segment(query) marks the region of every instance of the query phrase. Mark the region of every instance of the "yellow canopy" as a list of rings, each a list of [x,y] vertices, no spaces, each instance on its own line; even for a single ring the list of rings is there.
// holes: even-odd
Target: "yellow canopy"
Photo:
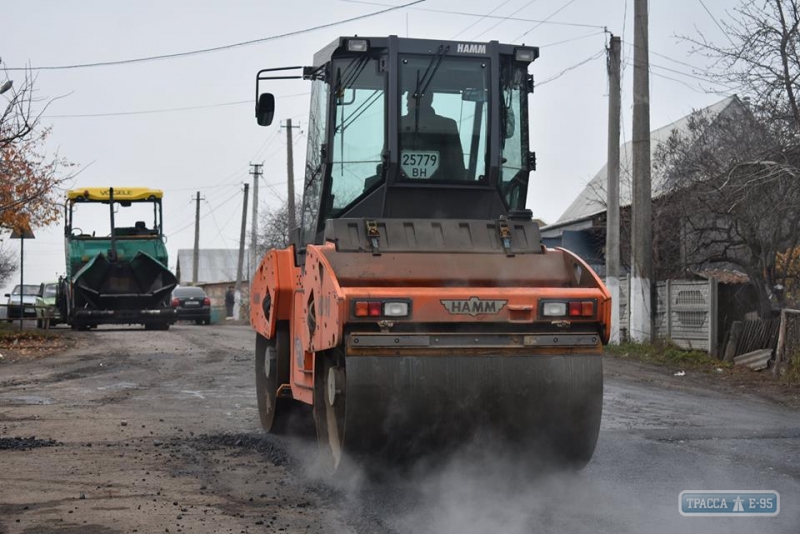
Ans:
[[[113,191],[114,201],[137,201],[159,199],[163,198],[163,192],[160,190],[138,187],[115,187]],[[108,201],[109,197],[109,188],[93,187],[95,188],[89,188],[70,190],[67,195],[68,199],[74,201],[78,200],[87,201]]]

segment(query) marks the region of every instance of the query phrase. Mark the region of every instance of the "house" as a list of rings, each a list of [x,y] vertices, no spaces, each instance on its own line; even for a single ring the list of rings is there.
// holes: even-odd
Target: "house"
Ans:
[[[748,276],[723,263],[699,270],[692,268],[692,245],[683,232],[684,221],[663,215],[663,210],[672,194],[685,189],[670,181],[661,169],[655,166],[651,168],[651,185],[654,214],[662,211],[662,215],[654,218],[653,256],[656,280],[655,302],[657,335],[670,339],[687,348],[699,348],[713,352],[723,345],[732,321],[741,319],[757,306],[757,297]],[[603,165],[556,222],[541,229],[542,240],[549,247],[564,247],[582,257],[601,277],[605,276],[606,205],[607,166]],[[632,190],[632,141],[620,147],[620,258],[622,267],[620,325],[624,336],[627,322],[627,279],[625,272],[630,260],[630,225]],[[699,111],[710,123],[722,120],[732,120],[746,127],[740,120],[750,114],[744,103],[735,95]],[[692,115],[688,115],[650,133],[651,162],[655,162],[659,146],[668,140],[674,132],[689,134]],[[659,229],[666,229],[660,237]]]
[[[606,197],[607,165],[604,165],[563,213],[556,222],[541,229],[542,240],[549,247],[559,246],[571,250],[583,258],[603,277],[605,272]],[[624,225],[630,218],[630,209],[632,194],[632,140],[620,147],[620,218]],[[731,96],[700,111],[711,120],[722,116],[737,117],[747,113],[747,108],[737,96]],[[668,140],[673,131],[687,131],[690,119],[689,115],[651,132],[651,163],[654,159],[660,144]],[[669,191],[665,174],[654,167],[651,171],[652,198],[655,204]],[[661,243],[663,250],[656,251],[656,257],[681,256],[679,243]],[[621,235],[621,256],[623,265],[627,264],[630,248],[629,236],[623,231]]]
[[[225,293],[228,287],[235,285],[238,262],[239,249],[199,249],[197,283],[193,284],[193,267],[194,249],[179,249],[176,270],[176,276],[180,285],[195,285],[202,287],[211,299],[213,306],[223,306]],[[249,260],[249,250],[246,250],[244,256],[241,302],[247,302],[249,298],[249,288],[248,275],[250,271]]]

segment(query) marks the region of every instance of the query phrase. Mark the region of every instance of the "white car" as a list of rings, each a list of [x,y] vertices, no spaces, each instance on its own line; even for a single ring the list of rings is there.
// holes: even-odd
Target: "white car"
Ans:
[[[22,317],[36,317],[35,303],[39,289],[39,285],[30,285],[26,284],[23,286],[17,285],[10,294],[6,293],[7,301],[7,313],[6,317],[8,321]]]

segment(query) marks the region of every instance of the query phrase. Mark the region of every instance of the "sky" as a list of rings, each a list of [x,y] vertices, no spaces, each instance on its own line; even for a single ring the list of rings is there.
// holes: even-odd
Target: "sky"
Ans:
[[[264,88],[276,94],[276,116],[272,127],[258,127],[254,117],[254,78],[261,68],[310,64],[314,52],[341,35],[396,35],[422,38],[523,43],[541,47],[541,57],[529,67],[538,85],[530,102],[531,148],[537,152],[538,170],[531,174],[528,203],[536,218],[553,223],[605,163],[607,152],[607,78],[604,52],[610,32],[623,38],[622,143],[631,137],[633,0],[427,0],[412,6],[342,24],[213,52],[119,65],[35,71],[37,97],[49,102],[41,123],[53,127],[47,149],[77,164],[79,172],[68,188],[100,186],[143,186],[164,189],[164,226],[172,269],[179,249],[194,246],[194,193],[201,194],[201,248],[237,248],[241,222],[243,182],[251,182],[249,163],[265,163],[258,199],[260,210],[278,207],[287,199],[286,132],[278,126],[290,117],[300,129],[294,130],[295,180],[298,192],[302,183],[306,139],[303,127],[308,113],[308,81],[276,81]],[[374,13],[412,0],[295,0],[291,2],[200,0],[139,0],[135,2],[110,2],[102,0],[6,0],[0,3],[0,56],[3,68],[68,66],[180,53],[277,36]],[[725,97],[692,75],[707,64],[679,36],[696,36],[699,31],[712,41],[723,42],[726,38],[717,23],[728,20],[739,0],[678,0],[650,5],[651,93],[651,125],[654,130]],[[34,230],[37,239],[25,243],[25,283],[56,279],[64,270],[63,222]],[[19,242],[0,232],[1,246],[18,252]],[[0,81],[22,79],[23,73],[11,70],[0,73]],[[2,293],[18,282],[18,272]]]

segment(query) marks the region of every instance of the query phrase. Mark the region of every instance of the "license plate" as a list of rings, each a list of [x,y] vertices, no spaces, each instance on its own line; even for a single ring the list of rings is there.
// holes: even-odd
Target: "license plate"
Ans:
[[[200,306],[200,303],[195,301],[186,301],[184,304],[184,306],[189,307],[196,306]]]
[[[439,152],[435,151],[403,151],[401,154],[401,167],[403,172],[407,178],[418,179],[428,179],[438,170],[440,161]]]

